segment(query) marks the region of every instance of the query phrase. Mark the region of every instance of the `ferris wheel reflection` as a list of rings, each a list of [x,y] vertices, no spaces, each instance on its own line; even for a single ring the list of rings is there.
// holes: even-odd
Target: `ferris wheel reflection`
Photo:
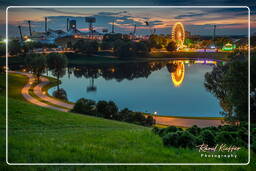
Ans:
[[[184,80],[185,74],[185,66],[183,61],[174,61],[175,66],[176,64],[176,69],[175,71],[171,73],[171,78],[174,86],[176,87],[180,87],[182,84]]]

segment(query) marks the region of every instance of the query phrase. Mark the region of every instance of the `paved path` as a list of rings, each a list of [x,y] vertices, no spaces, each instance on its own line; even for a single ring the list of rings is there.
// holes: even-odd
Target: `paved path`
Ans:
[[[22,88],[21,93],[24,98],[31,103],[32,103],[39,106],[53,109],[62,111],[66,112],[69,110],[61,108],[47,104],[40,101],[33,97],[29,94],[29,89],[30,89],[32,85],[35,80],[35,78],[32,74],[28,73],[13,71],[9,71],[9,73],[15,73],[23,75],[28,77],[29,79],[27,84]]]
[[[197,125],[199,127],[204,127],[215,126],[224,125],[223,120],[211,119],[192,119],[169,117],[165,117],[157,116],[153,118],[155,119],[157,124],[170,125],[175,126],[188,127],[192,127],[193,125]]]
[[[46,85],[50,83],[48,79],[45,77],[41,77],[41,82],[37,85],[35,86],[33,90],[35,95],[42,99],[42,100],[47,101],[53,104],[64,107],[70,109],[71,109],[75,106],[72,104],[66,103],[64,102],[51,97],[46,94],[43,93],[42,88]]]
[[[29,102],[42,107],[45,107],[61,111],[68,112],[68,109],[72,109],[73,108],[73,104],[66,103],[64,102],[51,97],[46,94],[43,93],[42,88],[46,85],[50,83],[48,79],[46,77],[42,77],[40,78],[41,82],[34,87],[33,91],[36,96],[44,101],[46,101],[52,104],[53,104],[64,107],[64,108],[54,106],[40,101],[33,97],[29,94],[29,89],[31,89],[32,84],[36,81],[35,77],[32,74],[28,73],[21,72],[15,71],[9,71],[9,73],[15,73],[23,75],[28,77],[29,79],[28,83],[24,86],[21,92],[24,98]],[[196,126],[201,127],[216,126],[223,125],[222,120],[208,119],[189,119],[183,118],[167,117],[157,116],[153,118],[155,119],[157,124],[168,125],[186,127],[190,127],[194,125],[198,125]]]

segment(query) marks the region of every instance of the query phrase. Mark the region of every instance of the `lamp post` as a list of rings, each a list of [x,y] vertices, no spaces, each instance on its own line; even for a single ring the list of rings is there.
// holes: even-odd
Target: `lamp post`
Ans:
[[[153,113],[155,117],[154,120],[155,118],[155,125],[156,123],[156,118],[158,113],[156,111]]]

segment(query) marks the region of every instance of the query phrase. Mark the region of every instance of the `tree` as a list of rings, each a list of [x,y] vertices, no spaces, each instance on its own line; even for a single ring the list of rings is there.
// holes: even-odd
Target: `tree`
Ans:
[[[47,64],[50,71],[51,69],[53,76],[54,76],[58,77],[57,78],[58,83],[57,87],[58,92],[59,90],[59,80],[61,76],[62,78],[65,74],[65,70],[67,66],[68,61],[66,55],[65,55],[58,53],[50,53],[49,55],[48,53],[47,60]]]
[[[6,45],[1,43],[0,46],[0,56],[4,56],[6,53]]]
[[[128,41],[118,40],[114,42],[114,51],[117,56],[123,59],[125,59],[130,58],[135,56],[135,47],[136,49],[134,42],[130,41]]]
[[[60,99],[65,100],[67,101],[68,99],[67,100],[67,95],[66,91],[62,88],[58,90],[56,90],[53,92],[53,96]]]
[[[72,110],[71,111],[79,113],[91,115],[95,115],[96,114],[96,110],[95,110],[96,108],[95,103],[96,105],[95,101],[86,99],[84,98],[82,98],[78,100],[75,104]]]
[[[98,114],[99,114],[105,118],[113,119],[117,119],[117,116],[118,108],[114,102],[112,101],[107,102],[105,101],[99,101],[96,106]]]
[[[9,47],[8,52],[9,53],[12,55],[16,55],[20,53],[21,53],[21,48],[22,50],[20,42],[18,42],[20,41],[15,39],[11,41],[10,41],[8,45],[8,49]]]
[[[169,43],[168,44],[166,48],[168,51],[176,51],[177,50],[177,46],[175,42],[173,41],[172,41]]]
[[[247,121],[248,117],[248,65],[247,60],[234,60],[224,65],[219,65],[212,70],[212,72],[205,74],[205,81],[204,85],[208,91],[218,98],[220,104],[224,111],[223,113],[226,119],[230,121],[237,121],[235,120],[243,121]]]
[[[34,75],[36,75],[38,83],[39,83],[41,74],[45,71],[46,65],[46,57],[44,55],[40,54],[29,54],[31,55],[26,55],[25,60],[26,65],[29,70],[31,70]]]
[[[149,53],[149,51],[150,51],[148,46],[145,42],[141,41],[137,43],[135,43],[135,50],[136,54],[147,57]]]
[[[95,54],[99,51],[98,50],[99,45],[97,41],[93,40],[80,40],[76,42],[74,46],[74,48],[76,51],[88,54],[88,55]]]
[[[101,50],[109,50],[113,48],[112,42],[106,41],[102,41],[101,46],[100,44]]]

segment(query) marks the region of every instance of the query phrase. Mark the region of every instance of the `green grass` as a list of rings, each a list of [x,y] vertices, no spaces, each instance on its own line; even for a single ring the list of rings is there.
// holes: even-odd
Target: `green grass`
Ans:
[[[8,96],[11,97],[16,98],[14,99],[24,100],[23,96],[21,94],[21,90],[23,86],[27,83],[28,79],[27,77],[22,75],[18,74],[9,73],[8,76]],[[1,73],[0,76],[0,85],[1,89],[0,91],[0,95],[4,95],[4,97],[6,92],[5,87],[5,81],[6,77],[5,73]]]
[[[229,162],[223,158],[222,160],[214,159],[208,160],[200,158],[200,155],[197,150],[169,148],[163,146],[160,137],[152,133],[150,128],[140,126],[136,125],[77,114],[61,112],[36,106],[17,100],[9,98],[9,121],[8,125],[9,129],[9,162],[97,162],[183,162]],[[242,157],[237,160],[229,160],[232,162],[246,162],[246,157],[247,153],[244,149],[239,155]],[[0,107],[4,109],[4,97],[0,97],[1,102]],[[1,112],[1,120],[4,120],[5,113]],[[1,130],[4,129],[3,124],[1,124]]]

